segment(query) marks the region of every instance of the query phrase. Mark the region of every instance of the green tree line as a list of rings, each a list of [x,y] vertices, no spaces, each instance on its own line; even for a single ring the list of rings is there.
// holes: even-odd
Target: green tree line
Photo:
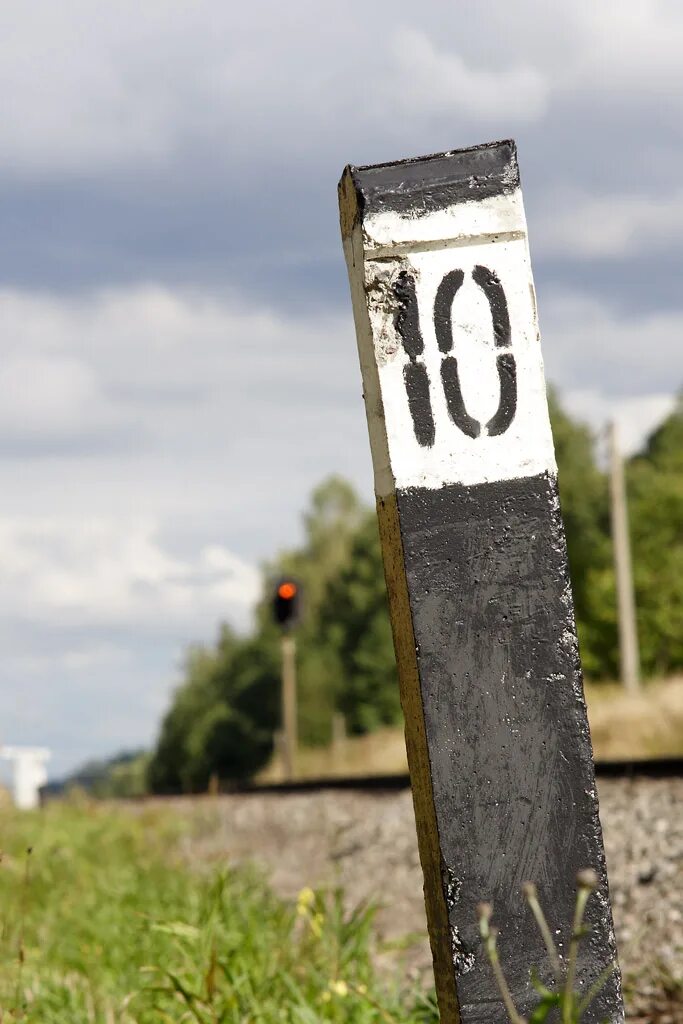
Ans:
[[[280,676],[279,633],[270,618],[270,581],[284,571],[301,580],[306,608],[297,635],[300,740],[307,745],[328,743],[333,712],[343,712],[350,732],[360,734],[400,721],[400,706],[375,511],[364,506],[346,481],[331,477],[314,491],[304,518],[304,543],[298,548],[283,552],[264,568],[265,589],[251,634],[242,638],[223,625],[214,646],[191,648],[184,663],[183,677],[165,717],[148,766],[148,783],[155,792],[203,791],[213,774],[224,780],[248,778],[266,763],[272,752],[273,735],[280,725]],[[667,674],[683,668],[683,400],[671,415],[650,437],[641,453],[627,462],[627,484],[642,667],[646,676]],[[618,672],[617,624],[607,475],[596,462],[594,440],[586,427],[570,418],[552,395],[551,414],[559,472],[560,491],[584,671],[592,679],[616,678]]]

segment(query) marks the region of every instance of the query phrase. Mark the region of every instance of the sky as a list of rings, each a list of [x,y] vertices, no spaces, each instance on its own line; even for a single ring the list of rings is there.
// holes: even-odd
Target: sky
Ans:
[[[241,6],[210,0],[61,0],[27,0],[0,8],[0,221],[4,243],[0,251],[0,742],[47,745],[52,751],[51,774],[56,777],[85,759],[151,743],[180,674],[186,645],[211,640],[221,619],[245,630],[261,586],[260,563],[300,538],[300,517],[312,487],[331,472],[346,475],[370,501],[371,471],[346,274],[339,236],[335,187],[344,165],[398,159],[513,136],[518,145],[548,379],[558,387],[567,407],[597,430],[614,416],[630,452],[669,411],[683,380],[679,351],[683,328],[680,239],[683,233],[683,6],[676,0],[552,3],[493,0],[448,5],[434,0],[334,4],[256,0]]]

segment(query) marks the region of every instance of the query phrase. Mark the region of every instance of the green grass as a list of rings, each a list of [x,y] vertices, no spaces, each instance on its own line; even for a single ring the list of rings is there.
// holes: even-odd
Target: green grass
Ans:
[[[372,965],[372,911],[366,907],[345,914],[340,894],[304,891],[294,906],[275,897],[255,871],[195,870],[181,858],[185,825],[167,812],[146,811],[136,815],[101,805],[53,804],[40,813],[21,815],[6,810],[0,813],[0,907],[0,1022],[45,1024],[194,1022],[200,1024],[271,1022],[310,1024],[317,1022],[431,1024],[438,1018],[431,999],[377,977]]]

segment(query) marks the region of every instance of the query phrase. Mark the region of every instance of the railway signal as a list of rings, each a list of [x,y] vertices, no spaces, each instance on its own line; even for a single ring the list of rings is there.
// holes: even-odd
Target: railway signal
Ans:
[[[279,579],[275,584],[272,601],[273,616],[276,623],[282,630],[281,643],[282,673],[281,698],[281,723],[283,739],[283,771],[286,780],[291,780],[295,777],[298,739],[296,669],[296,644],[293,631],[300,620],[302,608],[301,600],[302,596],[301,585],[296,579],[287,576]]]
[[[301,612],[301,588],[299,583],[291,577],[282,577],[275,585],[273,597],[273,614],[276,623],[283,629],[292,629],[298,622]]]
[[[523,881],[536,882],[563,950],[569,948],[576,870],[593,866],[599,874],[599,895],[589,911],[592,938],[579,963],[577,984],[586,991],[616,955],[581,674],[515,144],[502,142],[415,160],[346,169],[340,183],[340,220],[349,274],[375,478],[378,515],[398,671],[441,1024],[477,1024],[500,1019],[498,992],[479,942],[476,908],[480,900],[493,900],[502,935],[501,960],[517,1006],[526,1017],[535,1001],[528,970],[545,963],[545,949],[518,894]],[[587,1013],[586,1022],[623,1020],[619,981],[613,975]]]

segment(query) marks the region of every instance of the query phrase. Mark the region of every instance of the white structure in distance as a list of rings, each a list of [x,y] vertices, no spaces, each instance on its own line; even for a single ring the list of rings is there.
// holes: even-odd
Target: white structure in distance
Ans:
[[[15,806],[22,810],[31,810],[37,808],[40,804],[40,789],[47,781],[47,770],[45,764],[50,758],[51,754],[47,748],[20,746],[5,746],[0,749],[0,756],[13,762],[13,776],[12,793]]]

